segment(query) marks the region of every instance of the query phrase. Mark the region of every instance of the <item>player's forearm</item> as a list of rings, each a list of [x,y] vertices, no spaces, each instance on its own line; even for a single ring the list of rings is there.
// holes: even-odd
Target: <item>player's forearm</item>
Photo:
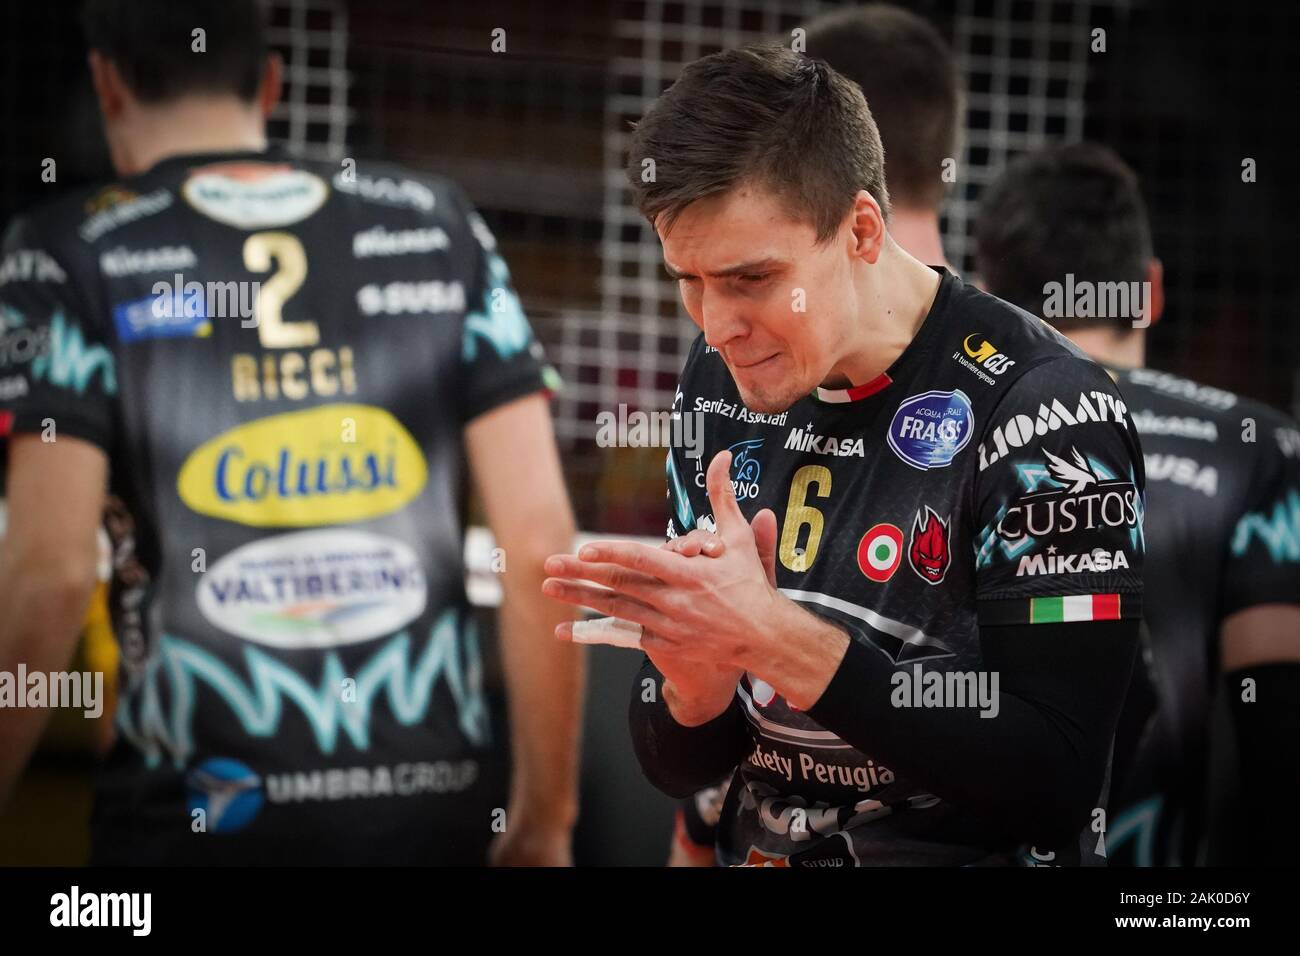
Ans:
[[[1100,794],[1109,746],[1127,685],[1137,641],[1137,622],[1098,622],[1070,625],[1081,632],[1033,635],[1072,646],[1076,658],[1032,662],[1033,697],[1027,696],[1031,678],[1017,678],[1021,662],[1009,663],[987,709],[971,706],[897,707],[893,677],[900,670],[882,654],[859,643],[852,644],[840,630],[798,607],[782,621],[786,636],[767,673],[757,661],[751,669],[818,722],[860,750],[919,781],[941,797],[976,813],[1003,831],[1030,842],[1048,843],[1079,831]],[[840,657],[828,677],[826,665],[837,649]],[[946,670],[933,662],[925,670]],[[1071,694],[1065,691],[1073,680],[1077,686]],[[810,619],[800,628],[800,615]]]
[[[16,676],[19,664],[24,664],[28,673],[58,671],[66,666],[74,650],[80,624],[94,587],[93,569],[74,568],[61,564],[55,567],[26,566],[21,576],[12,573],[16,558],[0,556],[0,591],[5,597],[5,610],[0,619],[0,671]],[[0,712],[0,806],[4,805],[32,753],[49,718],[49,708],[11,707]]]
[[[849,637],[844,631],[802,608],[793,601],[780,595],[775,614],[769,619],[767,630],[759,638],[751,652],[751,659],[744,662],[746,669],[768,682],[794,707],[806,711],[820,698],[839,670],[849,644]]]
[[[683,798],[730,775],[749,749],[749,741],[744,718],[733,690],[730,704],[711,720],[695,726],[685,726],[677,721],[670,710],[663,691],[664,677],[648,658],[634,679],[629,708],[629,728],[635,753],[646,777],[655,787],[670,796]]]
[[[529,815],[558,826],[573,826],[578,811],[578,786],[585,659],[582,648],[554,638],[555,627],[573,616],[568,607],[545,598],[540,594],[541,572],[533,573],[529,564],[512,564],[506,574],[505,594],[500,618],[501,642],[511,724],[512,752],[511,799],[515,807],[526,808]]]
[[[1225,689],[1232,713],[1241,783],[1240,804],[1250,808],[1247,847],[1240,862],[1262,865],[1292,865],[1300,851],[1300,822],[1293,809],[1300,801],[1300,748],[1294,744],[1300,733],[1300,662],[1290,661],[1243,667],[1225,675]]]

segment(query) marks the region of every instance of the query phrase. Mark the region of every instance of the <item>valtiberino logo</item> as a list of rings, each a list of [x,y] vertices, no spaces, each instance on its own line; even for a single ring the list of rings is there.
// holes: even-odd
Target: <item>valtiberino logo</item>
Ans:
[[[82,709],[85,718],[98,719],[103,713],[103,672],[58,672],[28,671],[25,663],[19,663],[15,672],[0,671],[0,708],[61,708]]]
[[[223,630],[273,648],[322,648],[346,645],[394,633],[424,612],[428,590],[418,554],[405,542],[377,534],[341,528],[332,528],[279,535],[250,542],[221,557],[202,577],[196,589],[197,605],[207,620]]]
[[[151,892],[137,893],[81,892],[78,885],[73,885],[68,893],[57,893],[50,897],[51,908],[50,925],[54,927],[131,927],[134,936],[148,936],[151,931]]]
[[[887,438],[889,446],[900,459],[918,470],[946,467],[969,442],[974,428],[974,418],[969,397],[960,390],[945,391],[933,390],[909,397],[900,404],[889,427]]]

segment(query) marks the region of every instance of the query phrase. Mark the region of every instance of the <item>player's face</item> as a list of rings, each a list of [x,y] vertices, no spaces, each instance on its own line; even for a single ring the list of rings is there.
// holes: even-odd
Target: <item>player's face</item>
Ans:
[[[828,376],[846,347],[858,297],[853,280],[853,234],[846,224],[830,242],[818,246],[813,225],[792,219],[777,199],[766,190],[742,185],[729,192],[692,203],[680,215],[666,234],[660,229],[666,267],[678,281],[685,308],[710,345],[718,349],[748,408],[771,414],[785,410],[825,382]]]

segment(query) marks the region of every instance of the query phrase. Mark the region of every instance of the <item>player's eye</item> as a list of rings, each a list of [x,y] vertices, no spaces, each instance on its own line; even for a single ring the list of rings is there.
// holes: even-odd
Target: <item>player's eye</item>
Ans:
[[[761,274],[743,274],[737,277],[743,284],[754,285],[764,282],[769,278],[769,274],[765,273]]]

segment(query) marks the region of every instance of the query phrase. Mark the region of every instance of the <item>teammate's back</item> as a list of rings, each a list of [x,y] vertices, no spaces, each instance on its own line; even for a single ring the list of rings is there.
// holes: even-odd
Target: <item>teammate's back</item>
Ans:
[[[1016,160],[985,193],[978,232],[980,269],[990,291],[1045,317],[1111,370],[1141,437],[1147,482],[1144,665],[1136,671],[1117,733],[1106,845],[1111,864],[1191,864],[1203,859],[1208,798],[1206,788],[1211,706],[1220,674],[1234,713],[1240,764],[1252,800],[1253,854],[1266,861],[1287,859],[1286,847],[1300,845],[1300,833],[1284,814],[1270,813],[1263,805],[1285,807],[1300,783],[1293,747],[1281,755],[1271,737],[1295,721],[1300,649],[1300,432],[1288,417],[1258,402],[1145,367],[1145,328],[1159,319],[1163,303],[1162,269],[1154,253],[1137,178],[1116,154],[1093,143],[1048,148]],[[1117,314],[1110,307],[1126,300],[1130,307]]]
[[[1195,862],[1207,825],[1206,780],[1211,707],[1216,691],[1215,674],[1233,669],[1221,660],[1220,623],[1238,612],[1259,605],[1295,603],[1300,597],[1300,432],[1289,418],[1270,407],[1220,389],[1150,369],[1134,368],[1113,371],[1142,439],[1148,484],[1147,546],[1154,559],[1143,572],[1151,655],[1128,701],[1117,749],[1117,781],[1107,843],[1113,861],[1145,865]],[[1228,693],[1241,693],[1229,681]]]
[[[104,505],[114,558],[111,609],[122,660],[116,743],[97,782],[93,851],[100,862],[480,862],[491,834],[488,769],[497,755],[462,569],[465,476],[473,475],[498,543],[512,553],[502,637],[512,698],[549,683],[519,735],[538,739],[519,748],[532,789],[512,793],[512,833],[495,847],[502,862],[565,862],[573,819],[580,659],[548,639],[565,613],[540,597],[541,555],[572,540],[572,525],[544,395],[551,377],[490,232],[455,185],[385,163],[307,163],[266,147],[261,126],[278,90],[278,61],[264,56],[253,2],[212,6],[211,60],[153,61],[154,45],[118,30],[116,16],[142,26],[149,9],[102,0],[91,4],[91,32],[107,45],[90,59],[119,182],[41,206],[7,231],[0,274],[0,314],[19,348],[7,350],[0,406],[13,437],[12,493],[34,511],[47,507],[41,486],[65,480],[77,506],[62,523],[14,522],[13,547],[30,555],[5,567],[20,594],[43,571],[33,547],[55,564],[77,558]],[[0,637],[0,657],[35,655],[51,670],[75,629],[17,614]],[[0,796],[31,745],[29,724],[0,771]],[[173,42],[190,15],[153,7]],[[231,80],[251,70],[252,87]]]

